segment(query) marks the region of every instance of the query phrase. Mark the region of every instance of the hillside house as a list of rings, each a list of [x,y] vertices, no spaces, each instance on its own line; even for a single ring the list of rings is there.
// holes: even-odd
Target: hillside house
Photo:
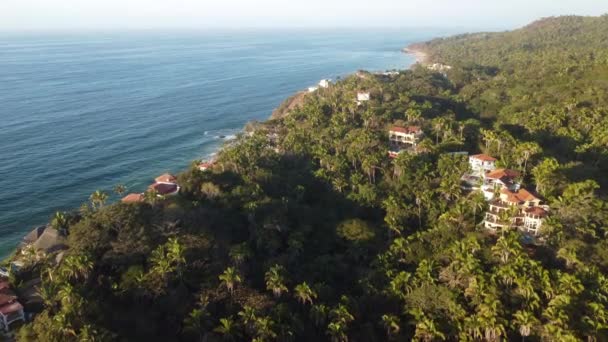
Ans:
[[[319,87],[322,88],[328,88],[331,84],[331,80],[329,79],[322,79],[318,84]]]
[[[404,127],[394,126],[389,129],[389,156],[394,158],[400,153],[405,150],[414,151],[421,140],[423,138],[424,134],[421,128],[417,126],[410,126]]]
[[[470,167],[473,173],[482,176],[487,172],[492,171],[496,169],[496,163],[497,159],[485,154],[477,154],[469,157],[469,161]]]
[[[515,180],[521,175],[518,171],[507,169],[494,169],[496,170],[489,171],[483,174],[482,190],[487,200],[493,199],[495,192],[503,189],[507,189],[511,191],[516,191],[520,189],[520,184]]]
[[[537,197],[525,189],[519,189],[515,192],[508,189],[501,189],[499,197],[489,202],[489,208],[485,216],[484,223],[484,227],[492,231],[499,229],[509,229],[514,228],[533,235],[537,235],[542,224],[548,213],[548,206],[541,206],[541,200]]]

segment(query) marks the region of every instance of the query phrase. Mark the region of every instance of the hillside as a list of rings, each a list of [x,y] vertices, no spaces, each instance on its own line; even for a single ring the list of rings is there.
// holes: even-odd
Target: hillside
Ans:
[[[528,340],[567,341],[608,339],[608,208],[606,200],[608,165],[608,110],[606,92],[608,73],[608,16],[594,18],[568,17],[544,19],[512,32],[470,34],[413,45],[427,54],[429,63],[443,63],[440,73],[421,65],[394,75],[358,74],[300,98],[285,115],[277,115],[226,146],[211,164],[194,163],[174,180],[181,188],[178,195],[158,197],[156,191],[134,196],[134,203],[106,203],[102,192],[94,194],[80,209],[56,215],[50,226],[66,236],[68,247],[62,259],[27,246],[16,256],[24,265],[10,280],[22,301],[28,281],[40,279],[41,306],[25,308],[38,314],[16,334],[19,341],[143,340],[148,341],[349,341]]]

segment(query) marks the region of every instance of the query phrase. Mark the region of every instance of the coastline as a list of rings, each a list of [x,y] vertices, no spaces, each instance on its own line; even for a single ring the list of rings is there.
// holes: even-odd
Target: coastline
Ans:
[[[429,64],[429,57],[427,53],[420,49],[410,46],[407,47],[402,49],[403,52],[407,54],[412,55],[415,57],[416,61],[410,68],[417,64],[423,65],[424,66]]]
[[[309,93],[304,90],[300,90],[286,98],[284,100],[278,107],[273,109],[269,117],[261,123],[271,120],[276,119],[288,114],[290,110],[294,109],[298,104],[302,102],[304,97]],[[409,65],[404,66],[402,70],[408,70],[412,68],[417,64],[424,64],[426,61],[427,55],[421,51],[412,49],[408,47],[401,50],[401,52],[414,56],[415,61]],[[15,247],[10,249],[10,251],[4,255],[0,256],[0,261],[7,261],[11,260],[15,253],[20,251],[21,247],[20,245],[25,237],[32,232],[28,230],[17,243]],[[209,154],[210,160],[224,148],[223,144],[216,148],[213,152]],[[32,229],[36,230],[38,226],[47,226],[50,222],[46,222],[35,225],[37,226]],[[246,126],[243,126],[240,132],[244,132]],[[348,75],[356,74],[353,72]]]

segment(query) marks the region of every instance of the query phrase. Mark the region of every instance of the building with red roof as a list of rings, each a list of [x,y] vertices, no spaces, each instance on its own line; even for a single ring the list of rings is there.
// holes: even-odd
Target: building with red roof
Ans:
[[[155,183],[151,185],[150,185],[148,189],[151,190],[156,191],[156,193],[160,196],[168,196],[177,194],[179,191],[179,187],[177,184],[167,183]]]
[[[10,329],[10,324],[19,320],[24,321],[25,319],[24,310],[22,305],[17,301],[17,297],[14,293],[10,288],[8,281],[4,280],[0,280],[0,329],[4,330],[8,332]]]
[[[507,189],[511,191],[519,191],[520,185],[516,180],[520,175],[519,171],[508,169],[494,169],[496,170],[489,171],[483,174],[483,182],[482,189],[486,198],[490,200],[494,197],[494,193],[498,190]]]
[[[529,234],[538,235],[539,230],[544,220],[548,215],[549,206],[541,206],[541,200],[536,196],[527,190],[522,188],[516,191],[512,191],[508,189],[501,189],[500,196],[489,203],[489,208],[485,215],[484,226],[488,229],[494,231],[498,229],[506,229],[515,228]]]
[[[177,184],[177,180],[176,177],[171,174],[167,173],[164,174],[157,177],[155,180],[156,183],[173,184]]]
[[[144,200],[144,195],[140,193],[131,193],[121,199],[121,202],[126,203],[136,203],[143,202]]]
[[[469,156],[469,162],[472,172],[481,176],[487,172],[492,171],[496,169],[496,163],[497,159],[486,154],[478,154]]]
[[[214,164],[213,162],[202,162],[198,164],[198,169],[201,171],[206,171],[210,169]]]

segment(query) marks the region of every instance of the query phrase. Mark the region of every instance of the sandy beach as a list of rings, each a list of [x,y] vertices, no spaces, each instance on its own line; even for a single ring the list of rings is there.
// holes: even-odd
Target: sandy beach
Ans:
[[[428,62],[428,57],[427,53],[417,49],[409,47],[403,49],[403,52],[414,56],[416,60],[416,63],[423,65],[426,65]]]

